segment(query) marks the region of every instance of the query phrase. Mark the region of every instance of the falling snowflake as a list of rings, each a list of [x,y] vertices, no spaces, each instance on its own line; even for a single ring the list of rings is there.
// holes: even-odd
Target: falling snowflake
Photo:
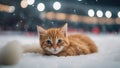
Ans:
[[[76,12],[75,8],[73,11]]]
[[[17,14],[13,13],[13,17],[14,16]]]
[[[76,13],[76,10],[74,8],[73,12]]]
[[[83,0],[79,0],[77,1],[81,1]]]
[[[42,24],[42,26],[45,26],[45,24]]]
[[[84,3],[87,4],[87,2]]]
[[[17,29],[19,26],[18,22],[16,25]]]
[[[22,20],[20,20],[20,23],[24,21]]]
[[[31,5],[34,7],[36,5]]]
[[[53,20],[52,22],[51,22],[53,26],[54,24]]]

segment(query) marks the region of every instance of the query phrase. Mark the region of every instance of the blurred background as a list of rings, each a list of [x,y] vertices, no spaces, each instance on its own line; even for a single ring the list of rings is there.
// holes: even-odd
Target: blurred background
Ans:
[[[85,32],[97,34],[105,33],[106,34],[119,34],[120,32],[120,0],[0,0],[0,32],[9,31],[14,31],[27,32],[31,32],[36,33],[36,25],[39,25],[45,28],[58,27],[63,26],[63,24],[68,23],[69,25],[69,27],[68,31],[71,32],[79,32],[83,33]]]

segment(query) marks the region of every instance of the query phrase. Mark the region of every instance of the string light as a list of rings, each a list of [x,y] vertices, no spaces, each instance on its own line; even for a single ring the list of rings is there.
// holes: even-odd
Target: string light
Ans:
[[[117,15],[118,15],[119,19],[120,17],[120,10]]]
[[[103,12],[100,10],[98,10],[96,14],[97,14],[98,17],[102,17],[103,16]]]
[[[20,4],[22,8],[26,8],[28,5],[27,0],[22,0]]]
[[[33,5],[35,1],[36,0],[27,0],[28,5]]]
[[[88,11],[88,15],[91,17],[93,17],[95,13],[93,9],[89,9]]]
[[[105,15],[107,18],[111,18],[112,14],[110,11],[106,11],[105,14]]]
[[[15,10],[15,6],[11,6],[2,4],[0,4],[0,11],[6,12],[9,13],[13,13]]]
[[[40,11],[44,11],[45,10],[45,6],[44,3],[39,3],[37,7],[38,10]]]
[[[59,2],[54,2],[53,7],[55,10],[59,10],[61,7],[61,3]]]

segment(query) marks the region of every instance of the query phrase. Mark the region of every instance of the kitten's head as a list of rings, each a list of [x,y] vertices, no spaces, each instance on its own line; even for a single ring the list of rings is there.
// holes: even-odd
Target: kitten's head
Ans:
[[[57,54],[61,52],[62,51],[63,51],[68,47],[69,43],[67,35],[67,25],[66,23],[63,27],[59,28],[53,28],[47,29],[47,30],[41,27],[42,26],[37,26],[38,33],[39,37],[39,41],[42,49],[47,53],[52,54]]]

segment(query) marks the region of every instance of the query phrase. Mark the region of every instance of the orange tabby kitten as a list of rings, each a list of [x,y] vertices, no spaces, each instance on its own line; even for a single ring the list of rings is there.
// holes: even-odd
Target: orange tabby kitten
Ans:
[[[41,27],[42,26],[37,26],[37,27],[39,38],[40,45],[42,50],[43,54],[48,55],[64,56],[72,56],[84,54],[88,54],[97,52],[98,50],[96,46],[92,40],[88,37],[82,34],[78,34],[70,35],[67,34],[67,25],[66,23],[63,27],[59,28],[51,28],[46,30]]]

